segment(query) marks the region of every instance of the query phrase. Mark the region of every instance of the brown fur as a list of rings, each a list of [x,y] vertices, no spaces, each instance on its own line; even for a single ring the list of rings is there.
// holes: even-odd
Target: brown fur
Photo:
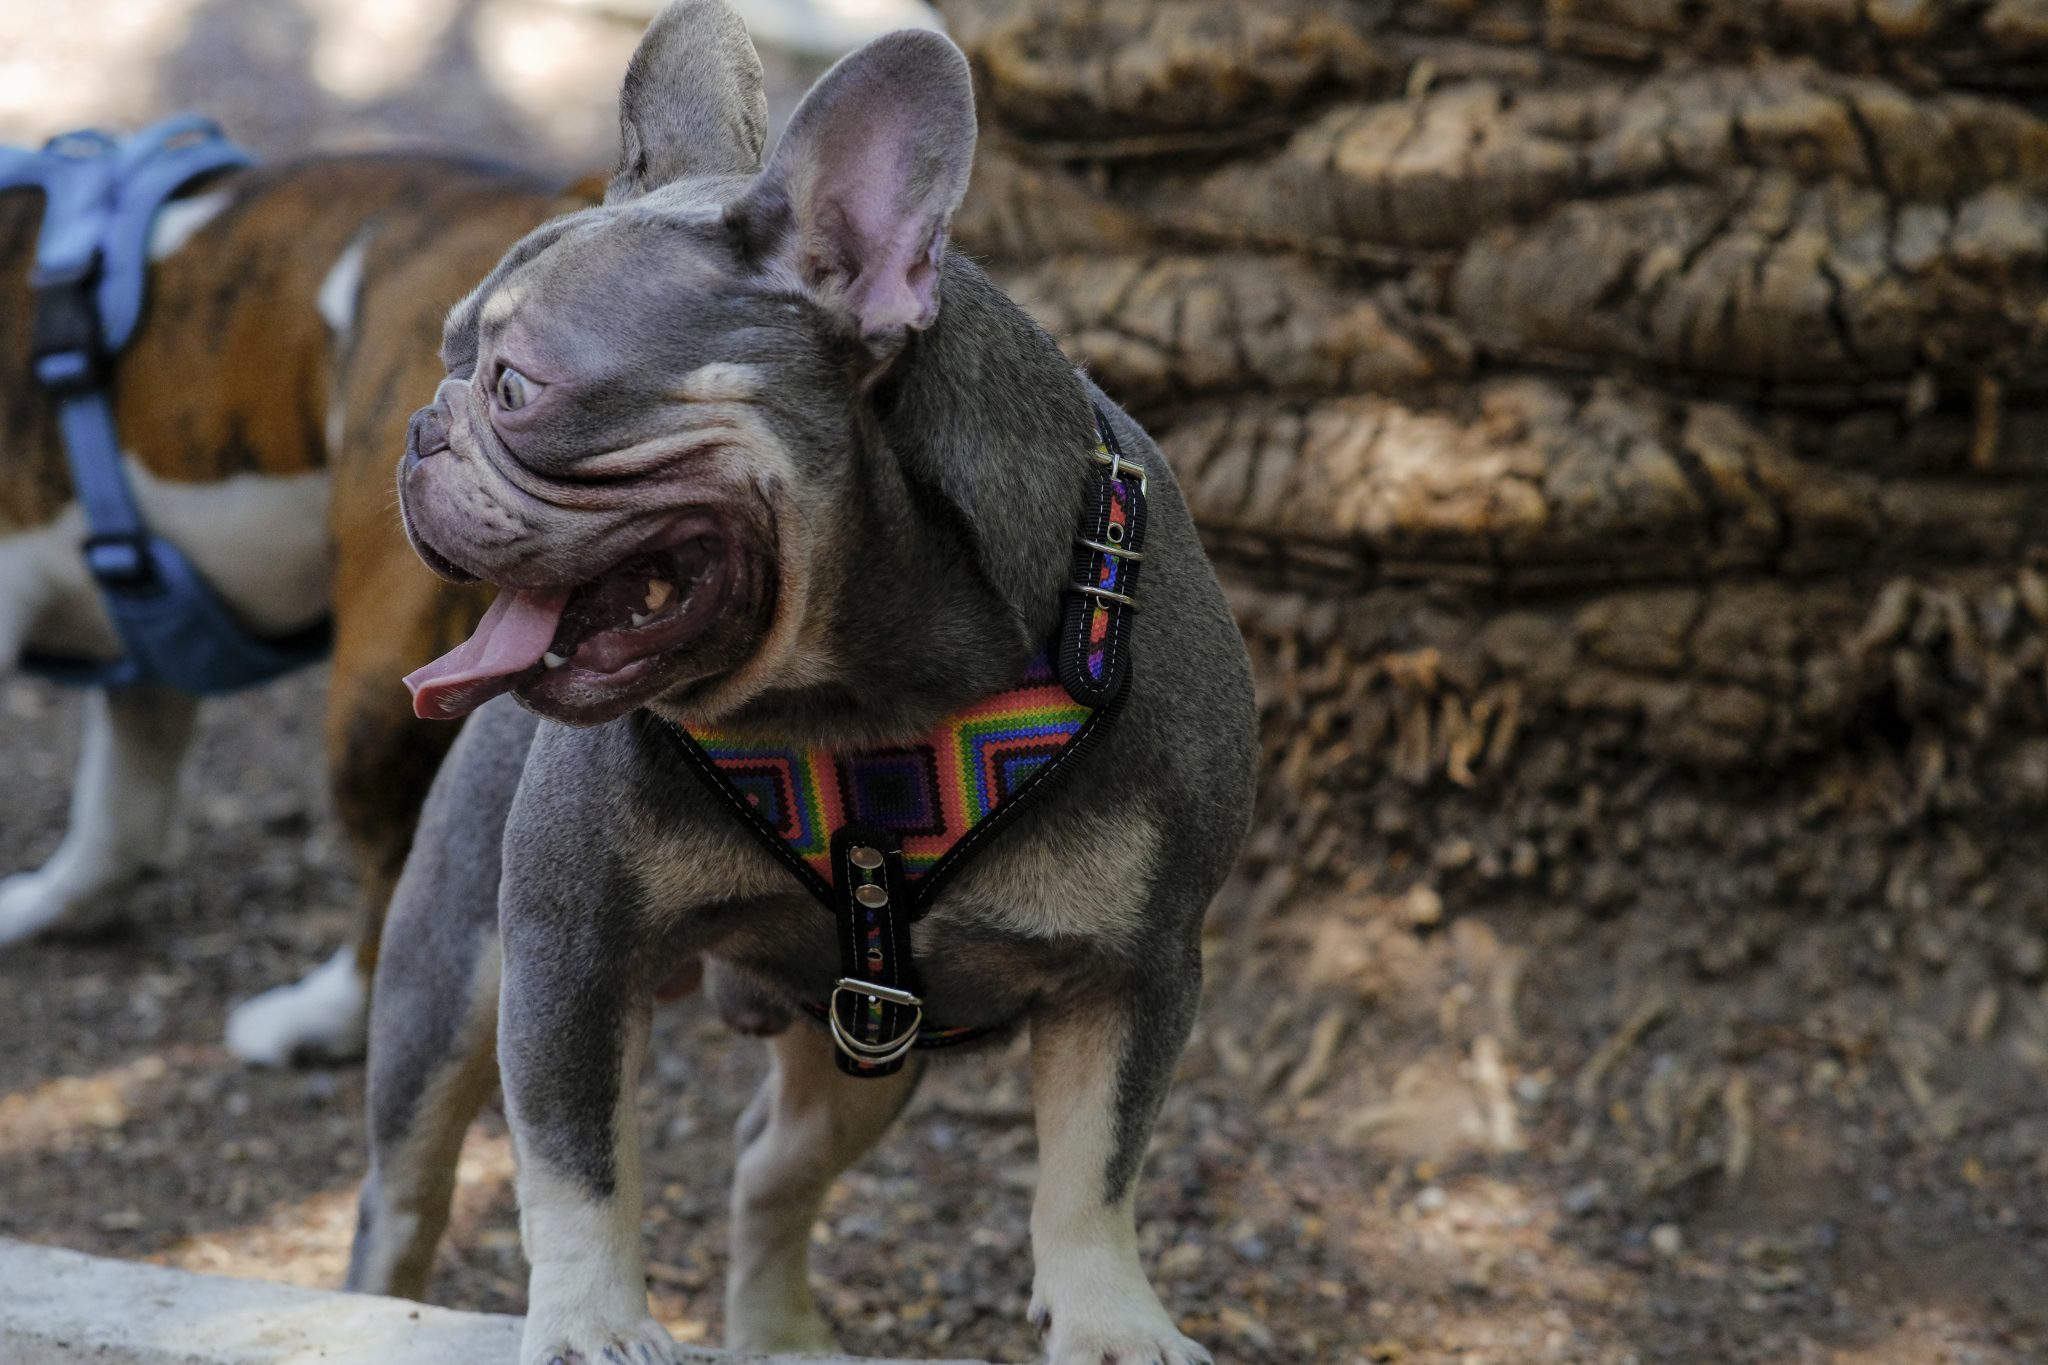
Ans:
[[[584,181],[559,194],[501,169],[416,154],[318,158],[219,177],[205,189],[233,189],[235,199],[178,251],[152,268],[144,321],[117,366],[115,399],[122,444],[162,479],[204,483],[252,472],[288,475],[330,467],[336,641],[326,723],[330,776],[340,817],[356,851],[365,906],[357,953],[366,967],[374,961],[384,908],[408,847],[420,804],[456,727],[416,721],[400,677],[468,635],[489,597],[435,580],[405,542],[394,511],[394,471],[411,413],[443,378],[437,350],[443,316],[495,263],[508,245],[550,215],[596,200],[603,181]],[[0,534],[51,521],[72,495],[50,403],[28,382],[31,309],[27,280],[42,209],[40,194],[25,190],[0,195],[0,375],[12,377],[0,390]],[[334,345],[315,303],[320,284],[364,228],[373,229],[351,333]],[[325,432],[330,399],[338,393],[343,413],[341,447],[328,451]]]

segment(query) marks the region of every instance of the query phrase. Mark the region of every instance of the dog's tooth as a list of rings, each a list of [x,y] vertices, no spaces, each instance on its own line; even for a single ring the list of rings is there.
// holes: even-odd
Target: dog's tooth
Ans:
[[[667,603],[674,591],[673,585],[665,579],[649,579],[644,601],[650,611],[658,611]]]
[[[647,614],[636,612],[630,614],[631,624],[636,627],[644,625],[651,617]]]
[[[542,659],[545,666],[548,670],[558,669],[566,664],[567,658],[548,650],[543,654]]]

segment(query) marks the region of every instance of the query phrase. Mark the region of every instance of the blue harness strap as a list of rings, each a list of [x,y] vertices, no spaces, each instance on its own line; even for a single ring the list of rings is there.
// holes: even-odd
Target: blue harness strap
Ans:
[[[108,387],[111,364],[135,331],[145,299],[150,229],[161,206],[204,174],[252,163],[209,120],[189,115],[169,119],[122,142],[91,130],[60,135],[39,151],[0,148],[0,191],[29,186],[43,191],[45,207],[31,282],[35,307],[32,350],[35,379],[53,398],[74,487],[90,530],[82,551],[123,643],[125,656],[111,665],[30,655],[25,666],[62,683],[105,687],[151,682],[198,694],[232,691],[267,681],[325,655],[331,637],[326,621],[284,639],[264,639],[247,632],[176,547],[149,531],[123,469]]]

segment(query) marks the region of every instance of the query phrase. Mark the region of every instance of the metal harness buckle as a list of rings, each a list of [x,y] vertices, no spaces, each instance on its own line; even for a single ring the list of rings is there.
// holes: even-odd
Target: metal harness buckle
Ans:
[[[1076,536],[1074,542],[1081,546],[1114,557],[1134,561],[1142,560],[1145,556],[1142,552],[1080,536]]]
[[[1135,473],[1140,494],[1149,495],[1147,477],[1142,466],[1132,461],[1126,461],[1117,450],[1098,448],[1090,454],[1096,462],[1108,467],[1110,476],[1114,480],[1124,479],[1127,471]]]
[[[1135,610],[1137,605],[1131,596],[1095,586],[1078,583],[1070,584],[1073,591],[1100,599],[1117,603]]]
[[[1117,450],[1100,444],[1090,455],[1096,462],[1107,467],[1111,480],[1122,480],[1134,472],[1140,496],[1148,495],[1148,481],[1143,467],[1135,462],[1125,460]],[[1144,557],[1142,552],[1076,535],[1075,542],[1084,548],[1123,560],[1138,561]],[[1071,589],[1086,595],[1125,606],[1135,611],[1137,604],[1129,595],[1083,583],[1070,583]],[[1116,534],[1121,528],[1113,525],[1111,533]]]
[[[857,1062],[873,1066],[885,1065],[904,1057],[915,1045],[923,1020],[922,999],[910,992],[848,977],[838,979],[827,1003],[827,1021],[833,1041],[845,1055]],[[913,1019],[897,1037],[878,1043],[868,1043],[851,1036],[840,1023],[837,1011],[837,1000],[843,992],[883,999],[913,1009]]]

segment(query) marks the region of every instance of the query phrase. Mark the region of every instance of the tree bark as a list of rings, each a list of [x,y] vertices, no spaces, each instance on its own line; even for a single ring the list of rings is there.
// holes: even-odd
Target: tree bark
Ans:
[[[1986,839],[1987,830],[2038,828],[2048,797],[2048,236],[2048,10],[2020,0],[1954,6],[1925,0],[1130,0],[949,0],[940,7],[977,68],[985,144],[958,236],[1162,440],[1224,575],[1259,666],[1268,763],[1253,861],[1352,884],[1427,879],[1474,904],[1515,887],[1598,908],[2005,904],[2048,911],[2035,839]]]

